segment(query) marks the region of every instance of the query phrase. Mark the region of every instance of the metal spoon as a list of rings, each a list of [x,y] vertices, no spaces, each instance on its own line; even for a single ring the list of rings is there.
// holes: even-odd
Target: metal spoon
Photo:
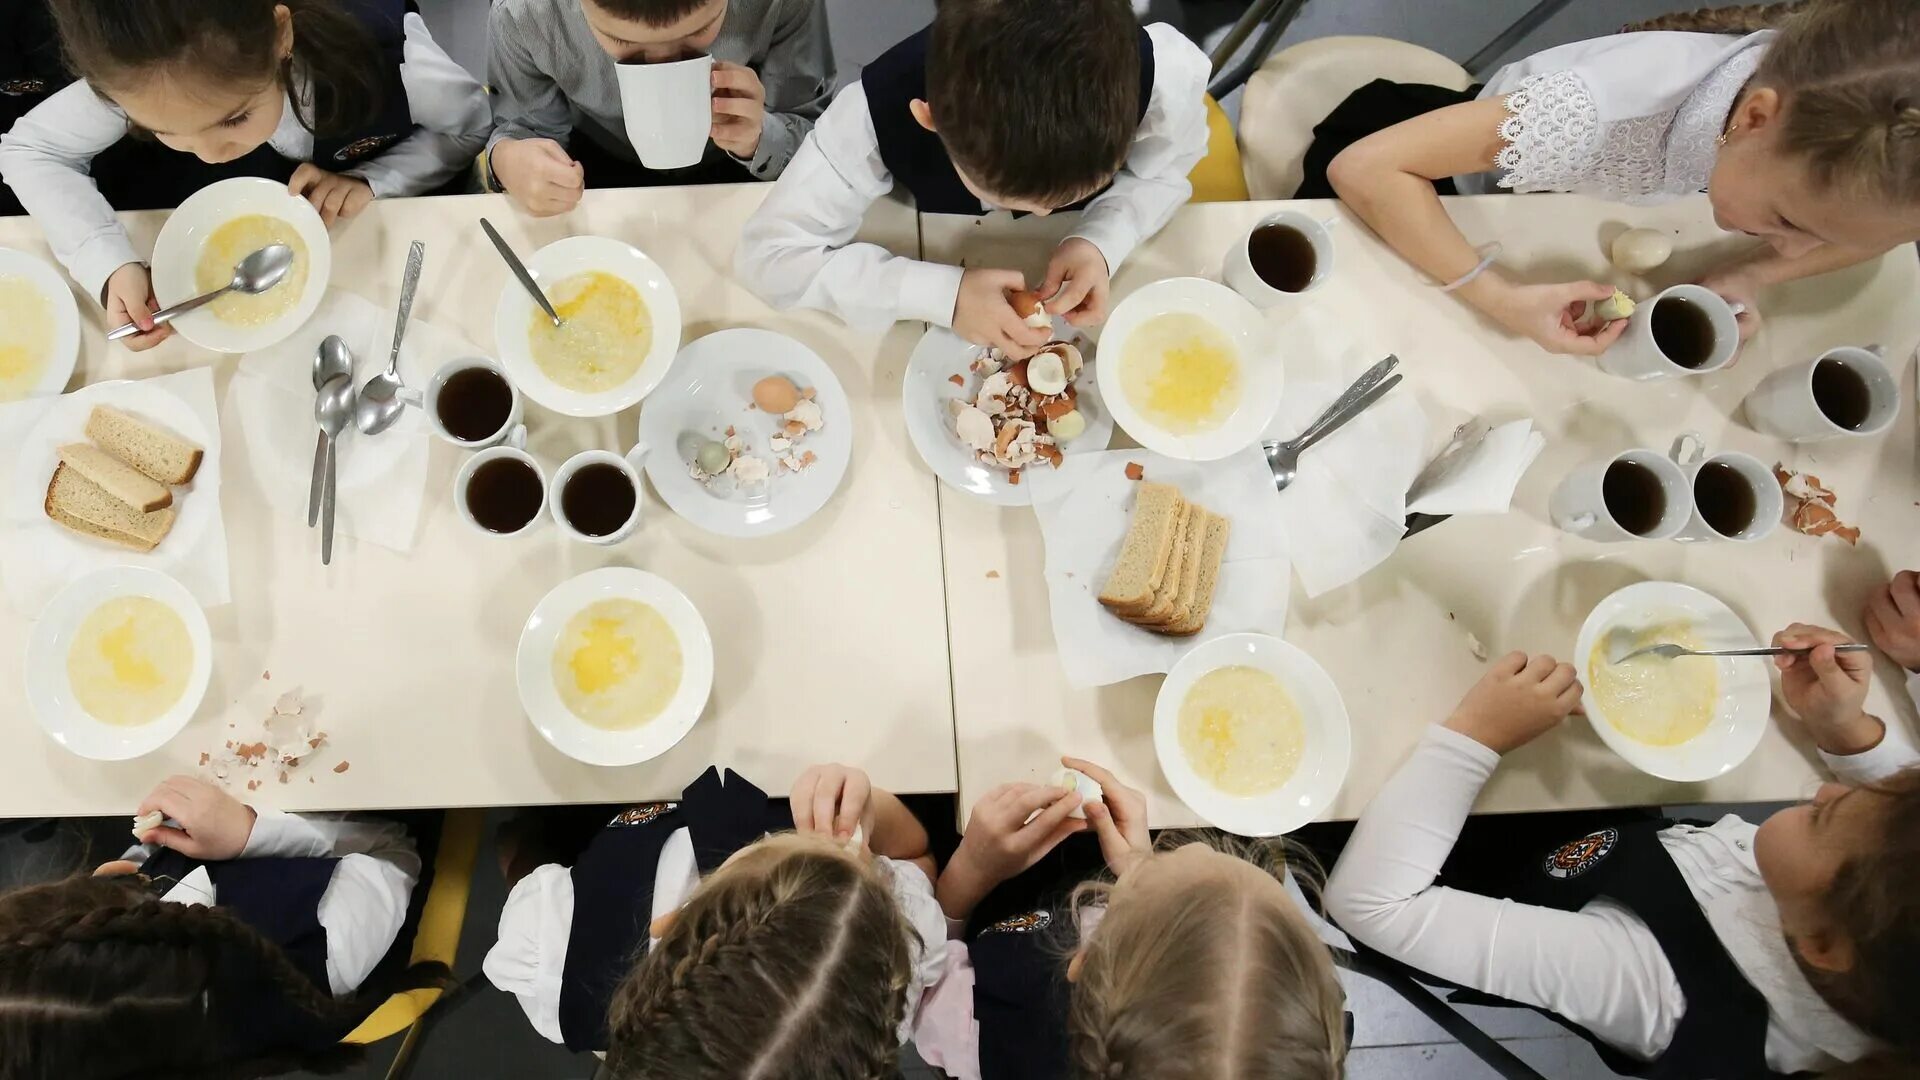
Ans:
[[[250,295],[264,292],[279,284],[291,269],[294,259],[294,251],[285,244],[271,244],[249,254],[236,265],[231,280],[224,287],[153,313],[152,322],[155,327],[169,323],[179,316],[197,309],[229,292],[239,292]],[[137,323],[129,322],[110,331],[106,340],[117,340],[143,332]]]
[[[530,273],[505,240],[485,218],[479,220],[482,228],[519,282],[548,317],[555,328],[562,326],[562,320]]]
[[[1333,433],[1382,397],[1404,378],[1399,374],[1390,374],[1400,361],[1391,355],[1369,369],[1295,439],[1285,442],[1267,442],[1262,444],[1273,479],[1275,491],[1283,491],[1297,479],[1299,459],[1302,453]]]
[[[411,245],[405,271],[388,367],[362,386],[354,412],[355,423],[362,435],[376,435],[391,427],[408,403],[418,404],[417,399],[411,399],[398,372],[400,350],[420,276],[424,255],[424,243],[416,241]]]
[[[345,342],[336,335],[325,338],[316,351],[312,371],[312,381],[317,394],[334,376],[351,376],[353,368],[353,357]],[[328,436],[323,429],[317,436],[310,488],[308,524],[311,528],[317,524],[325,469],[324,459]]]
[[[355,411],[355,400],[351,374],[333,376],[320,389],[315,406],[315,418],[321,429],[325,441],[324,464],[325,474],[320,503],[322,554],[323,565],[330,565],[336,508],[337,445],[339,437],[345,430]]]
[[[1675,644],[1662,644],[1634,651],[1611,662],[1618,664],[1643,656],[1652,656],[1669,660],[1684,656],[1717,657],[1770,656],[1787,655],[1803,657],[1812,652],[1811,648],[1770,647],[1766,648],[1700,651],[1687,649]],[[1868,651],[1869,646],[1862,644],[1841,644],[1834,647],[1836,653],[1851,653]]]

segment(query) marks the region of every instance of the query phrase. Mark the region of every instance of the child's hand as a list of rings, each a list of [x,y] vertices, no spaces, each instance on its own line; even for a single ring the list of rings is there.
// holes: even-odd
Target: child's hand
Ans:
[[[1865,623],[1872,641],[1880,651],[1911,672],[1920,672],[1920,575],[1910,569],[1897,573],[1889,583],[1870,594],[1864,615]]]
[[[1499,659],[1463,699],[1444,726],[1465,735],[1502,755],[1527,743],[1555,727],[1578,706],[1583,691],[1574,668],[1543,653],[1530,657],[1518,650]]]
[[[757,73],[750,68],[716,60],[712,72],[712,142],[737,158],[750,161],[756,153],[763,129],[765,110],[765,89]]]
[[[1745,308],[1736,316],[1741,339],[1743,343],[1759,330],[1763,321],[1759,304],[1759,296],[1764,283],[1742,269],[1731,268],[1711,273],[1697,283],[1718,295],[1730,304],[1739,305]]]
[[[176,775],[161,783],[138,807],[137,815],[157,811],[178,823],[178,828],[164,825],[153,828],[138,837],[141,842],[168,847],[192,858],[213,861],[238,858],[245,849],[257,817],[253,809],[218,787],[190,776]]]
[[[998,348],[1012,360],[1028,359],[1051,340],[1051,331],[1029,326],[1013,308],[1007,293],[1026,289],[1025,276],[1016,271],[968,269],[964,272],[955,307],[952,328],[958,335],[974,344]]]
[[[107,325],[110,330],[132,321],[142,327],[142,332],[122,339],[121,343],[134,352],[147,350],[166,340],[174,333],[170,324],[155,327],[150,316],[160,308],[153,295],[148,269],[140,263],[129,263],[116,270],[109,278],[103,291]]]
[[[965,918],[996,886],[1029,868],[1069,836],[1086,829],[1089,823],[1068,816],[1081,802],[1080,797],[1058,788],[1011,782],[988,791],[975,806],[960,843],[937,882],[936,892],[945,913],[952,918]]]
[[[369,184],[364,179],[331,172],[309,163],[301,163],[289,181],[289,194],[306,197],[320,214],[324,224],[330,227],[336,219],[352,217],[365,208],[374,198]]]
[[[1610,285],[1588,282],[1548,285],[1521,285],[1494,278],[1482,278],[1491,282],[1480,305],[1487,314],[1512,332],[1531,339],[1551,353],[1598,357],[1626,331],[1628,320],[1618,320],[1583,332],[1579,325],[1587,301],[1600,301],[1610,298],[1616,290]]]
[[[842,765],[819,765],[808,768],[796,781],[790,796],[791,810],[797,832],[832,836],[837,841],[845,842],[852,837],[856,825],[860,827],[870,848],[874,841],[875,828],[874,811],[870,799],[872,788],[868,777],[862,770]]]
[[[1086,804],[1085,815],[1096,832],[1107,864],[1118,879],[1136,862],[1152,850],[1152,841],[1148,826],[1147,804],[1144,795],[1120,782],[1108,769],[1081,759],[1063,756],[1063,764],[1086,775],[1102,786],[1102,800]]]
[[[1040,296],[1052,298],[1046,302],[1046,310],[1052,315],[1064,315],[1069,323],[1077,327],[1096,325],[1105,319],[1110,288],[1110,269],[1103,254],[1092,242],[1081,237],[1069,237],[1060,244],[1050,260],[1046,281],[1038,291]]]
[[[1772,644],[1777,647],[1813,649],[1805,658],[1785,654],[1774,659],[1781,672],[1782,696],[1820,748],[1834,754],[1853,754],[1877,746],[1884,734],[1884,724],[1863,712],[1871,678],[1873,660],[1867,652],[1836,653],[1832,646],[1849,642],[1849,637],[1831,629],[1796,623],[1775,635]]]
[[[492,148],[489,159],[494,176],[501,186],[536,218],[570,212],[581,200],[584,190],[584,167],[573,160],[559,143],[549,139],[502,140]]]

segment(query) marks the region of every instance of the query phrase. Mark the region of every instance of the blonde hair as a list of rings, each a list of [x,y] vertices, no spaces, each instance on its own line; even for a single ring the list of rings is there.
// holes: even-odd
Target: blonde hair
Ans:
[[[890,1076],[897,1070],[898,1028],[904,1016],[915,936],[878,865],[832,849],[827,842],[785,834],[761,841],[707,878],[679,912],[667,932],[619,986],[610,1009],[608,1063],[614,1075],[627,1080],[720,1078],[744,1080],[829,1076],[854,1080]]]
[[[1803,158],[1816,185],[1900,204],[1920,202],[1920,4],[1910,0],[1814,0],[1787,17],[1753,80],[1754,85],[1773,88],[1782,95],[1785,110],[1780,147],[1785,153]]]
[[[1666,15],[1627,25],[1622,32],[1668,31],[1743,35],[1777,27],[1796,9],[1801,6],[1801,0],[1785,0],[1785,2],[1751,4],[1703,9]]]
[[[1291,901],[1264,898],[1245,888],[1208,881],[1205,885],[1154,894],[1152,899],[1111,904],[1111,883],[1085,882],[1073,894],[1074,909],[1107,904],[1096,931],[1087,937],[1069,1011],[1070,1060],[1080,1076],[1105,1080],[1196,1080],[1232,1077],[1241,1080],[1331,1080],[1341,1075],[1345,1056],[1344,999],[1329,952],[1300,913],[1281,909]],[[1291,851],[1281,843],[1255,846],[1232,842],[1214,833],[1161,836],[1158,852],[1198,840],[1282,878]],[[1300,851],[1294,857],[1311,866],[1311,858]]]

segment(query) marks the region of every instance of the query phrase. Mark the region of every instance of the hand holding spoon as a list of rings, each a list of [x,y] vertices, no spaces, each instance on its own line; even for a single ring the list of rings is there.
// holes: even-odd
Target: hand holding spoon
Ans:
[[[289,246],[282,244],[271,244],[249,254],[236,265],[231,281],[221,288],[156,312],[151,318],[154,327],[169,323],[179,316],[197,309],[232,291],[255,296],[277,286],[292,268],[295,254]],[[108,332],[107,340],[113,341],[144,332],[138,324],[130,322]]]

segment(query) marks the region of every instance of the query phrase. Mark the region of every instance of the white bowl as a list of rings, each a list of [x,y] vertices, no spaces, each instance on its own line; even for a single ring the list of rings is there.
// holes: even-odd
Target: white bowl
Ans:
[[[29,638],[26,660],[27,696],[38,723],[56,742],[81,757],[105,761],[124,760],[147,754],[165,744],[184,727],[198,709],[206,693],[212,669],[212,642],[206,615],[185,587],[160,571],[132,566],[116,566],[84,576],[61,590],[42,612]],[[185,623],[194,653],[193,664],[184,693],[174,707],[152,722],[136,726],[110,725],[96,719],[79,706],[67,675],[67,657],[81,622],[103,603],[126,596],[145,596],[160,602],[174,611]]]
[[[574,417],[598,417],[614,414],[639,402],[664,380],[680,346],[682,323],[677,295],[665,271],[643,252],[623,242],[603,237],[572,236],[545,246],[524,261],[529,273],[544,289],[575,274],[597,270],[615,276],[639,291],[653,321],[652,349],[632,378],[617,388],[589,395],[562,387],[548,378],[531,356],[528,340],[530,322],[538,308],[517,279],[509,275],[496,310],[495,329],[497,350],[513,383],[529,398],[555,412]]]
[[[266,348],[285,340],[313,315],[328,286],[331,269],[331,241],[319,214],[306,199],[288,194],[286,185],[257,177],[237,177],[218,182],[194,193],[169,216],[156,239],[150,267],[156,300],[164,307],[198,296],[194,271],[209,234],[238,217],[257,214],[278,218],[293,226],[307,250],[309,264],[307,281],[298,302],[282,317],[260,326],[243,326],[227,323],[205,308],[181,317],[171,324],[189,341],[215,351],[238,354]]]
[[[1177,796],[1203,818],[1218,828],[1244,836],[1271,836],[1290,832],[1328,811],[1348,772],[1351,749],[1349,718],[1337,687],[1322,667],[1303,651],[1277,638],[1263,634],[1241,633],[1218,637],[1193,649],[1174,666],[1159,691],[1153,717],[1154,743],[1160,766]],[[1195,682],[1212,671],[1231,666],[1248,666],[1267,672],[1282,684],[1299,709],[1305,732],[1305,746],[1297,769],[1284,785],[1259,796],[1230,796],[1205,781],[1193,770],[1179,744],[1179,709]]]
[[[1666,780],[1688,782],[1712,779],[1736,767],[1752,753],[1770,721],[1772,693],[1768,658],[1718,658],[1717,663],[1719,696],[1714,719],[1701,735],[1675,746],[1656,746],[1636,741],[1615,728],[1593,696],[1586,697],[1584,711],[1595,732],[1610,749],[1640,770]],[[1761,644],[1751,630],[1724,602],[1700,590],[1678,583],[1654,581],[1624,587],[1602,600],[1587,618],[1577,641],[1574,662],[1584,686],[1588,681],[1588,666],[1594,647],[1604,634],[1616,628],[1639,628],[1683,617],[1694,624],[1704,649],[1756,648]]]
[[[1278,406],[1284,386],[1283,364],[1274,343],[1274,333],[1259,310],[1242,296],[1217,282],[1196,278],[1176,278],[1155,282],[1130,293],[1116,308],[1101,335],[1098,383],[1102,398],[1120,427],[1147,449],[1180,460],[1209,461],[1225,458],[1258,441]],[[1167,431],[1141,415],[1127,398],[1122,378],[1128,340],[1143,324],[1173,312],[1200,315],[1224,332],[1238,349],[1241,368],[1241,396],[1235,409],[1217,428],[1201,433],[1184,435]]]
[[[738,328],[719,331],[696,340],[683,349],[668,380],[646,401],[639,419],[638,441],[649,448],[644,467],[655,490],[675,513],[704,530],[728,537],[752,537],[776,534],[804,522],[825,506],[837,490],[851,461],[853,442],[852,406],[841,384],[824,360],[795,339],[765,330]],[[688,433],[721,441],[730,427],[748,443],[746,451],[774,464],[767,444],[779,418],[750,408],[754,384],[775,373],[788,376],[800,387],[814,387],[825,425],[794,446],[794,452],[815,452],[817,463],[799,473],[773,474],[764,490],[764,505],[730,486],[710,488],[689,475],[690,458],[679,444]]]
[[[54,332],[45,367],[38,382],[22,396],[27,397],[54,396],[64,391],[76,365],[79,349],[80,325],[78,308],[66,279],[48,264],[23,252],[0,247],[0,278],[15,276],[24,278],[32,289],[41,295],[50,310],[54,325]]]
[[[517,651],[516,669],[519,698],[535,729],[554,747],[573,759],[593,765],[622,766],[645,762],[669,750],[691,729],[703,713],[710,694],[714,674],[712,640],[703,619],[688,598],[676,587],[656,575],[626,567],[606,567],[576,576],[551,590],[537,605],[523,628]],[[564,705],[552,681],[551,658],[567,622],[583,608],[607,599],[627,599],[650,605],[664,617],[681,644],[684,669],[678,690],[665,709],[651,721],[631,729],[614,731],[591,726]]]

